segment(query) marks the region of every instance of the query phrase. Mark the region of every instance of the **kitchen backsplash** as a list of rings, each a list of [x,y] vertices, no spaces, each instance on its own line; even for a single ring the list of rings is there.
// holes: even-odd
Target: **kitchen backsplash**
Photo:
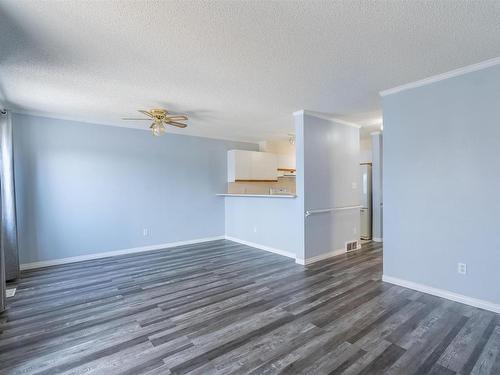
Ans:
[[[229,182],[227,188],[227,193],[232,194],[270,194],[272,189],[275,194],[296,194],[296,181],[295,177],[279,177],[277,182]]]

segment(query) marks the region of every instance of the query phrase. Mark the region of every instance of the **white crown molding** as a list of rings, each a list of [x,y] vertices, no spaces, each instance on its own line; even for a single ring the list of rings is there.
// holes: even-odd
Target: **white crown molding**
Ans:
[[[225,236],[216,236],[214,237],[203,238],[183,241],[171,242],[162,244],[139,247],[117,250],[91,254],[50,260],[28,263],[24,263],[20,265],[20,270],[25,270],[51,266],[78,262],[103,258],[136,253],[152,251],[157,250],[168,249],[179,246],[188,245],[225,239]]]
[[[500,57],[496,57],[485,61],[460,68],[426,78],[420,80],[405,84],[392,88],[381,91],[379,93],[382,97],[393,94],[403,91],[427,85],[437,82],[469,73],[485,69],[490,67],[495,66],[500,64]]]
[[[318,118],[333,122],[344,125],[354,127],[360,129],[362,126],[358,124],[340,119],[333,116],[330,116],[325,114],[321,114],[313,111],[305,110],[298,110],[300,111],[293,112],[293,116],[298,116],[307,115]]]
[[[68,121],[99,126],[108,126],[120,128],[123,128],[141,131],[150,131],[149,127],[138,127],[126,122],[122,124],[117,124],[117,123],[94,120],[81,119],[71,116],[63,116],[38,112],[19,109],[11,109],[7,108],[8,111],[12,113],[22,115],[64,121]],[[205,135],[189,134],[185,134],[178,132],[172,132],[171,134],[182,136],[202,138],[234,142],[250,143],[258,145],[259,141],[254,141],[247,138],[213,137]]]
[[[99,121],[95,120],[83,119],[72,116],[58,115],[56,114],[40,112],[14,108],[8,109],[7,110],[14,114],[24,115],[26,116],[37,117],[62,121],[68,121],[99,126],[105,126],[122,127],[124,128],[142,131],[150,131],[150,129],[146,127],[139,127],[135,126],[131,123],[127,123],[119,124],[107,121]]]
[[[303,110],[299,110],[292,113],[293,116],[297,116],[304,115],[305,111],[306,110],[301,109]]]
[[[441,289],[428,286],[410,281],[397,278],[392,276],[382,275],[382,281],[386,282],[422,292],[461,303],[491,311],[498,313],[500,313],[500,305],[492,302],[474,298],[460,294]]]
[[[291,252],[271,247],[248,241],[233,237],[229,236],[225,236],[225,239],[245,245],[270,252],[280,255],[295,259],[295,254]]]

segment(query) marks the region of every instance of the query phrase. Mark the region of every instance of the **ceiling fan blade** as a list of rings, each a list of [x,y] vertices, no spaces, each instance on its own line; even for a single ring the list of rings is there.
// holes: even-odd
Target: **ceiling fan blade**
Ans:
[[[148,118],[120,118],[123,120],[145,120],[149,121],[152,119]]]
[[[178,122],[172,121],[166,121],[165,124],[167,125],[171,125],[176,127],[183,128],[187,127],[187,124],[183,124]]]
[[[142,113],[152,118],[154,117],[150,112],[143,110],[138,110],[138,112]]]
[[[166,119],[168,121],[172,120],[175,121],[183,120],[184,121],[188,120],[188,117],[184,115],[174,115],[172,116],[167,116]]]

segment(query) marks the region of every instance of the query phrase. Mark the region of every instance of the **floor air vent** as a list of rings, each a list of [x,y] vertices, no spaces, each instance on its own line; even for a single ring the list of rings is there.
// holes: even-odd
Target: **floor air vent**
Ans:
[[[345,243],[345,247],[346,251],[350,251],[357,250],[358,248],[358,241],[350,241]]]

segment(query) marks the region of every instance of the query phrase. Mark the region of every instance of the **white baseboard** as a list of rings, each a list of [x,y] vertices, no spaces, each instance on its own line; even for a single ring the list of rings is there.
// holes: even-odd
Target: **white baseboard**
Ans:
[[[383,242],[383,238],[380,238],[374,237],[371,239],[375,242]]]
[[[20,269],[25,270],[70,263],[116,256],[150,251],[173,248],[174,247],[193,244],[225,239],[225,236],[217,236],[213,237],[173,242],[161,244],[110,251],[72,257],[49,260],[29,263],[20,264]]]
[[[252,242],[229,236],[225,236],[226,239],[249,246],[259,249],[267,251],[294,259],[297,264],[304,265],[308,265],[328,258],[346,253],[345,249],[336,250],[323,254],[311,258],[305,259],[297,258],[295,254],[291,252],[283,250]]]
[[[225,239],[235,242],[239,243],[259,249],[274,253],[280,255],[295,259],[295,254],[291,252],[279,249],[274,248],[256,243],[244,240],[229,236],[225,236]]]
[[[296,259],[296,263],[303,265],[309,265],[319,261],[346,253],[346,249],[339,249],[313,257],[305,259]]]
[[[328,258],[346,253],[345,249],[336,250],[304,260],[296,257],[295,253],[244,240],[229,236],[216,236],[214,237],[204,238],[153,245],[117,250],[78,256],[28,263],[20,264],[20,270],[25,270],[84,261],[105,258],[115,256],[173,248],[179,246],[194,244],[224,239],[239,243],[259,249],[294,259],[297,264],[308,265]]]
[[[445,290],[432,287],[426,285],[413,282],[386,275],[382,275],[382,280],[386,282],[422,292],[447,299],[479,308],[491,311],[496,313],[500,313],[500,305],[492,302],[474,298],[463,295]]]

